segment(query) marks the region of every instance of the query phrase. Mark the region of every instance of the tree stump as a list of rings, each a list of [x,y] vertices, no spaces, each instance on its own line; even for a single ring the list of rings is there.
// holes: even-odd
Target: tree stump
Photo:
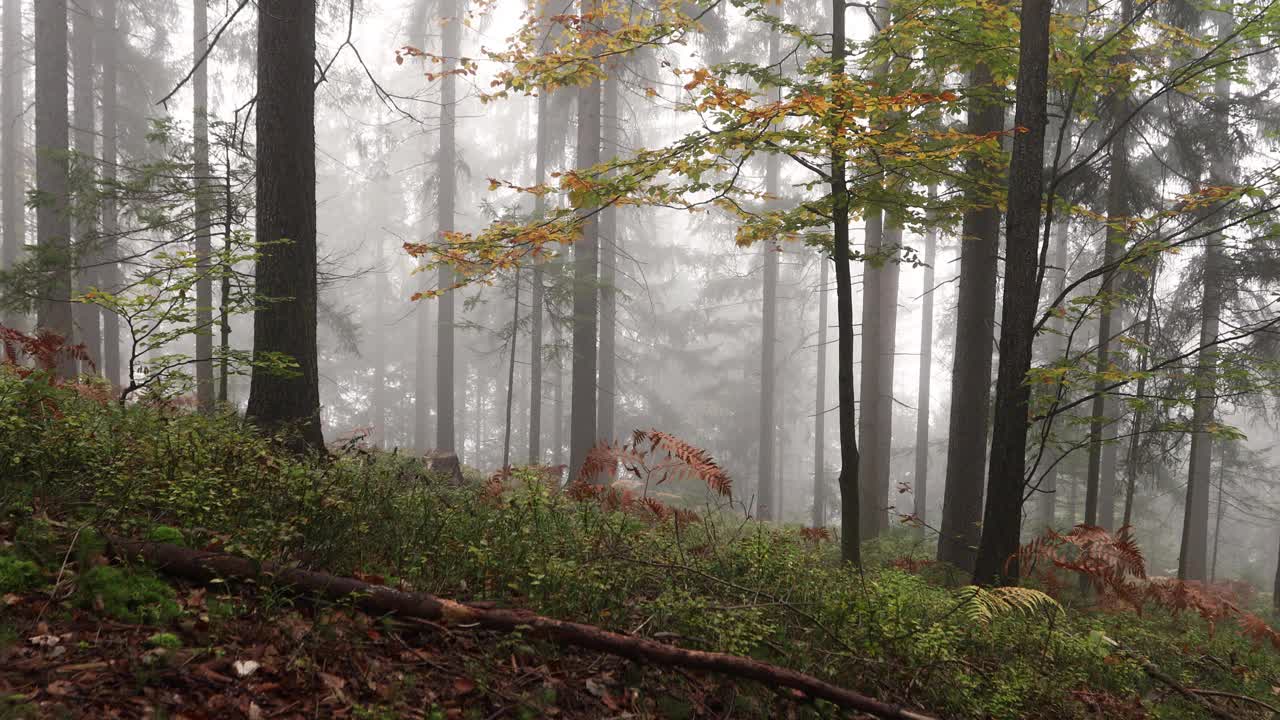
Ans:
[[[461,470],[461,465],[456,453],[444,451],[430,451],[424,454],[424,461],[428,471],[442,475],[451,483],[456,486],[462,486],[465,482]]]

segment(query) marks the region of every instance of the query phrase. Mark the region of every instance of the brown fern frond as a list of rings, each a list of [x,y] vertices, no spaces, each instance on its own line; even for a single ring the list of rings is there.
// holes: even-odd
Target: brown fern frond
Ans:
[[[830,530],[825,527],[800,527],[799,534],[802,540],[812,544],[817,545],[824,541],[829,541],[832,537]]]
[[[648,440],[651,450],[661,449],[671,457],[683,463],[689,473],[701,481],[718,494],[726,497],[731,495],[732,482],[727,472],[723,470],[707,451],[684,441],[670,434],[654,429],[646,431],[638,431],[633,436],[637,446],[641,440]]]
[[[1260,617],[1250,612],[1241,612],[1238,617],[1238,622],[1244,635],[1258,644],[1269,641],[1275,649],[1280,650],[1280,634],[1273,627]]]

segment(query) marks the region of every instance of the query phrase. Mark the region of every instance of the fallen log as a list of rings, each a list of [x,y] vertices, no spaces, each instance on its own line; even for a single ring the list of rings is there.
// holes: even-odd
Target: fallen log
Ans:
[[[394,615],[465,627],[475,627],[504,632],[520,632],[562,644],[608,653],[637,661],[718,673],[796,690],[810,697],[822,699],[842,707],[889,720],[936,720],[932,717],[842,688],[809,675],[742,656],[686,649],[643,638],[625,635],[591,625],[554,619],[525,610],[478,607],[422,593],[406,592],[345,577],[258,562],[241,556],[187,549],[172,544],[109,538],[111,553],[125,560],[141,560],[165,573],[198,583],[266,578],[279,585],[334,601],[346,601],[371,614]]]

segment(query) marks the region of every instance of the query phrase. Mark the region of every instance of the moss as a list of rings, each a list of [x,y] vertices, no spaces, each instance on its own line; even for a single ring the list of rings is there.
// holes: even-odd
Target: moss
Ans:
[[[186,542],[182,531],[176,528],[168,526],[156,526],[149,531],[146,539],[151,542],[166,543],[186,547]]]
[[[165,583],[151,575],[127,571],[113,566],[99,566],[79,576],[78,601],[82,607],[100,607],[106,614],[126,622],[145,624],[164,624],[176,618],[181,612],[176,602],[174,590]]]
[[[39,587],[43,582],[43,576],[38,566],[31,561],[20,559],[11,555],[0,555],[0,593],[24,593]]]
[[[146,642],[154,647],[169,649],[180,649],[183,645],[182,641],[176,634],[168,632],[162,632],[151,635]]]

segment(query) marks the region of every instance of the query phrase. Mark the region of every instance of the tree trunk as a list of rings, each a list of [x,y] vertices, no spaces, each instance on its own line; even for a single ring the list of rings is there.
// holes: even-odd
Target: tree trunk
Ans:
[[[832,259],[835,265],[837,291],[839,428],[841,463],[839,482],[841,497],[841,557],[843,562],[860,565],[859,459],[853,366],[853,340],[854,336],[850,264],[849,231],[850,199],[846,175],[847,161],[843,147],[832,147],[831,176],[833,239]],[[846,41],[846,18],[847,6],[844,0],[832,0],[832,62],[833,86],[839,87],[844,78],[847,52]],[[849,130],[836,118],[835,135],[840,137]],[[835,95],[831,101],[838,107],[847,100]]]
[[[2,245],[0,245],[0,271],[12,269],[18,262],[25,247],[25,163],[24,142],[25,132],[24,113],[26,101],[25,75],[27,66],[22,31],[22,0],[4,0],[1,43],[3,51],[0,84],[0,173],[0,207],[3,211]],[[5,324],[12,326],[19,324],[21,314],[5,310],[2,316]]]
[[[255,292],[269,299],[254,310],[254,358],[266,362],[268,353],[281,353],[298,364],[295,372],[285,375],[257,364],[253,367],[247,415],[266,427],[288,426],[298,434],[293,447],[323,449],[318,380],[316,306],[317,298],[316,193],[314,109],[315,6],[286,0],[259,0],[257,67],[257,172],[256,177],[257,241],[272,244],[260,249],[255,266]]]
[[[444,0],[441,5],[442,21],[442,68],[440,145],[437,160],[439,191],[437,203],[437,223],[440,241],[444,241],[444,233],[453,231],[455,220],[457,151],[456,140],[457,66],[461,51],[462,12],[458,0]],[[455,427],[455,293],[447,289],[455,282],[453,270],[447,264],[439,268],[439,287],[446,290],[438,299],[436,398],[436,451],[452,452],[456,450]]]
[[[416,452],[423,453],[431,449],[429,401],[431,382],[431,371],[429,362],[431,326],[430,321],[430,305],[420,300],[414,308],[415,324],[414,381],[414,437],[413,447]],[[421,290],[427,290],[429,285],[425,274],[420,274]],[[435,300],[438,304],[443,298]]]
[[[1010,166],[1006,236],[1007,244],[995,408],[990,463],[981,538],[974,576],[976,584],[1016,583],[1019,576],[1016,553],[1019,547],[1025,474],[1030,390],[1025,381],[1032,359],[1033,326],[1040,292],[1036,281],[1041,223],[1044,152],[1047,112],[1050,0],[1024,0],[1021,11],[1020,45],[1015,126],[1027,129],[1015,135]]]
[[[1277,551],[1277,566],[1273,584],[1273,611],[1280,614],[1280,550]]]
[[[195,251],[197,260],[195,366],[197,405],[205,412],[212,411],[214,404],[213,366],[212,278],[210,261],[212,224],[211,214],[208,112],[208,85],[207,62],[199,62],[191,78],[193,93],[193,169],[195,194],[194,213]],[[207,1],[195,0],[193,16],[193,56],[197,61],[205,55],[208,44]]]
[[[513,404],[514,399],[515,359],[518,343],[519,331],[520,285],[520,274],[518,268],[513,275],[515,286],[512,315],[512,331],[510,339],[508,371],[506,392],[503,455],[501,468],[506,469],[510,468],[510,460]]]
[[[40,285],[37,306],[37,327],[59,334],[69,343],[75,342],[70,298],[72,285],[71,226],[68,202],[68,145],[69,129],[67,95],[68,47],[67,0],[38,0],[35,10],[37,191],[40,199],[37,208],[37,235],[44,278]],[[55,371],[60,378],[73,378],[77,371],[77,361],[62,353]]]
[[[937,229],[932,226],[926,232],[925,241],[923,293],[921,315],[921,334],[919,360],[915,459],[913,479],[914,514],[922,522],[927,523],[930,419],[930,399],[933,342],[935,268],[936,261]],[[930,197],[936,196],[936,187],[930,186]]]
[[[991,173],[978,158],[968,160],[969,186],[965,189],[967,209],[963,219],[946,469],[938,558],[969,572],[973,569],[979,540],[988,434],[994,318],[999,241],[1000,211],[990,191],[980,180]],[[997,91],[990,68],[979,63],[970,74],[969,87],[976,92],[968,99],[968,132],[977,136],[1003,129],[1005,109],[992,98]]]
[[[90,169],[90,177],[96,176],[96,137],[94,37],[96,33],[95,22],[89,5],[81,5],[72,15],[72,64],[74,99],[74,146],[78,165]],[[74,238],[75,294],[79,296],[87,293],[100,284],[96,267],[98,258],[96,224],[90,215],[77,208],[73,232]],[[84,346],[90,362],[82,370],[86,372],[101,365],[101,345],[100,312],[97,304],[76,302],[73,306],[73,316],[76,336]],[[75,194],[87,199],[92,193],[91,183],[76,189]]]
[[[812,524],[815,528],[824,527],[826,523],[825,425],[826,405],[828,290],[830,259],[821,256],[819,262],[821,267],[819,284],[818,335],[817,367],[815,409],[814,474],[814,494]]]
[[[100,49],[102,108],[102,174],[104,182],[113,183],[117,177],[118,153],[118,49],[122,37],[117,27],[117,0],[102,0],[102,8]],[[109,292],[116,292],[122,284],[121,272],[116,260],[118,256],[118,207],[110,192],[103,201],[101,209],[101,225],[103,236],[99,254],[103,261],[100,272],[100,280]],[[113,387],[122,386],[122,364],[120,352],[120,317],[112,312],[102,312],[102,373]]]
[[[776,492],[775,463],[775,450],[778,444],[775,413],[777,376],[776,346],[778,341],[777,322],[777,297],[780,249],[777,243],[771,239],[761,244],[762,270],[763,279],[758,431],[757,438],[757,472],[756,515],[760,520],[767,521],[778,519],[773,502]],[[780,190],[780,157],[774,153],[766,155],[765,183],[766,203],[776,206]],[[770,29],[768,37],[768,54],[770,66],[778,64],[780,40],[777,32]],[[769,92],[775,102],[781,99],[780,87]]]
[[[219,308],[220,360],[218,402],[224,405],[229,404],[230,350],[230,340],[231,267],[226,266],[221,268]],[[233,202],[232,185],[232,155],[231,144],[229,139],[226,146],[223,186],[223,248],[225,257],[229,260],[232,256],[233,240],[233,222],[235,207]]]
[[[1203,281],[1204,293],[1201,311],[1200,348],[1194,378],[1195,395],[1189,468],[1178,572],[1178,579],[1204,581],[1207,576],[1207,560],[1210,474],[1213,448],[1212,426],[1216,404],[1218,338],[1223,302],[1223,283],[1227,281],[1223,271],[1222,236],[1214,234],[1205,239]],[[1224,76],[1216,82],[1213,123],[1224,134],[1230,129],[1229,105],[1231,86],[1230,77]],[[1225,148],[1214,156],[1210,168],[1211,183],[1216,186],[1231,184],[1230,154]],[[1220,14],[1217,24],[1219,37],[1227,37],[1235,30],[1230,12]]]
[[[534,261],[532,275],[530,347],[530,389],[528,459],[530,466],[543,464],[542,439],[543,350],[544,284],[544,267],[542,261]],[[550,151],[550,99],[546,90],[539,91],[537,102],[535,169],[534,184],[539,185],[545,182]],[[540,193],[534,196],[534,217],[541,218],[545,212],[545,196]]]
[[[1226,459],[1224,455],[1220,460],[1218,470],[1218,498],[1216,510],[1216,516],[1209,579],[1210,583],[1216,582],[1217,570],[1223,518],[1225,513],[1224,492],[1224,475],[1223,468]]]
[[[388,446],[387,439],[386,364],[386,344],[384,327],[384,303],[388,273],[385,264],[384,242],[380,233],[374,233],[374,238],[377,287],[374,292],[374,307],[371,361],[373,372],[373,386],[371,390],[371,419],[373,444],[376,449],[384,449]]]
[[[1117,404],[1106,392],[1106,383],[1100,376],[1095,383],[1091,413],[1086,500],[1086,523],[1114,530],[1114,500],[1116,457],[1114,438]],[[1120,124],[1115,129],[1109,146],[1110,170],[1108,179],[1107,208],[1108,222],[1104,237],[1103,264],[1108,267],[1114,265],[1123,253],[1128,234],[1122,229],[1131,211],[1129,197],[1131,184],[1128,127],[1131,104],[1123,94],[1117,100],[1112,112],[1112,122]],[[1098,328],[1097,373],[1108,372],[1112,363],[1110,353],[1112,336],[1116,331],[1116,320],[1122,317],[1117,298],[1112,297],[1117,269],[1112,269],[1103,275],[1099,295],[1102,307]],[[1121,23],[1130,23],[1133,16],[1133,0],[1123,0],[1121,4]]]
[[[1039,530],[1055,527],[1058,485],[1058,466],[1059,454],[1055,446],[1045,450],[1045,461],[1049,466],[1040,479]],[[1069,219],[1064,218],[1053,227],[1052,257],[1050,264],[1053,269],[1053,284],[1050,294],[1050,298],[1059,298],[1065,290],[1067,277]],[[1054,315],[1049,322],[1049,329],[1047,357],[1050,363],[1059,362],[1066,348],[1065,332],[1066,327],[1064,318]],[[1074,518],[1069,518],[1067,525],[1074,525]]]
[[[1145,400],[1146,379],[1145,375],[1138,378],[1135,394],[1137,405],[1130,427],[1130,441],[1126,461],[1126,488],[1121,527],[1131,527],[1135,493],[1138,474],[1139,452],[1140,440],[1144,425],[1143,404]],[[1156,279],[1154,275],[1147,279],[1149,284],[1140,353],[1137,365],[1140,368],[1146,367],[1148,363],[1152,324],[1154,319],[1154,294]]]
[[[616,207],[610,206],[602,210],[599,216],[599,303],[599,389],[596,436],[599,440],[610,441],[615,440],[616,392],[616,359],[617,265],[619,226]],[[620,122],[617,80],[612,75],[603,83],[601,144],[605,160],[619,153]]]
[[[553,443],[552,464],[557,467],[565,465],[564,451],[565,445],[564,431],[565,427],[564,387],[565,381],[565,374],[561,357],[557,355],[554,365],[555,373],[555,380],[553,402],[554,425],[553,432]],[[561,335],[557,328],[555,340],[556,347],[560,348]]]
[[[573,319],[572,350],[573,358],[570,425],[570,479],[577,476],[588,453],[597,441],[596,410],[598,339],[598,261],[599,229],[596,215],[583,220],[580,237],[573,245]],[[596,165],[600,159],[601,127],[601,82],[594,78],[589,84],[579,90],[576,153],[576,166],[581,172]],[[596,0],[583,0],[583,12],[588,15],[596,9]]]

